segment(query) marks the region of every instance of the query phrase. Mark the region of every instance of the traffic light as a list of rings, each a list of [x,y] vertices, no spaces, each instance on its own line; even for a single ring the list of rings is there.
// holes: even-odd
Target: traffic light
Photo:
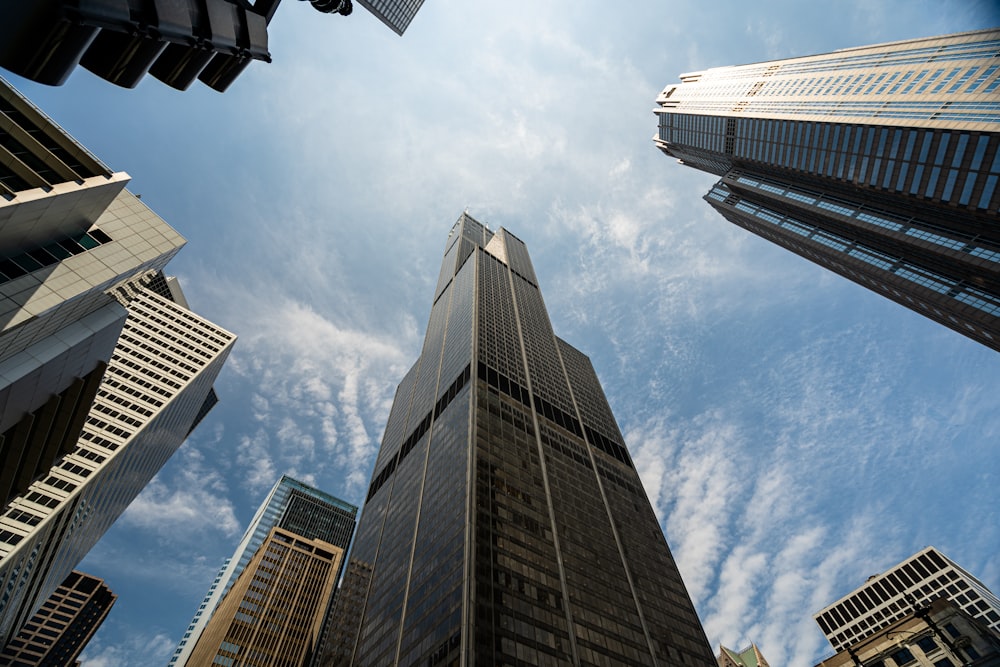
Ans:
[[[112,83],[131,89],[148,73],[176,89],[185,90],[197,79],[222,93],[253,60],[271,61],[267,40],[267,26],[281,0],[132,0],[15,0],[3,2],[0,11],[0,66],[23,77],[49,85],[61,85],[78,64]],[[314,7],[323,12],[351,13],[350,0],[310,0]]]

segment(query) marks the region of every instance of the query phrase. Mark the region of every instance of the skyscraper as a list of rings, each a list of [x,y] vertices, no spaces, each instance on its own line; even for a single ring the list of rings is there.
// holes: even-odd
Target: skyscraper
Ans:
[[[682,75],[680,84],[669,84],[657,98],[659,129],[654,144],[681,163],[721,177],[704,199],[728,220],[996,350],[1000,350],[1000,225],[998,221],[1000,165],[1000,29],[847,49],[819,55],[708,70]]]
[[[101,579],[73,570],[19,633],[0,653],[0,664],[20,666],[51,665],[77,665],[76,659],[104,621],[117,598]]]
[[[328,606],[336,589],[337,577],[345,551],[321,539],[306,539],[293,532],[273,527],[246,567],[220,602],[194,646],[189,661],[193,665],[242,665],[248,667],[302,666],[311,660]]]
[[[525,244],[504,228],[493,232],[466,214],[454,226],[448,238],[421,355],[397,387],[346,574],[332,617],[333,631],[318,664],[389,665],[589,665],[716,665],[713,655],[589,359],[553,333]]]
[[[163,296],[170,293],[170,286],[159,272],[152,272],[115,291],[129,313],[78,440],[71,452],[62,457],[3,508],[0,514],[0,641],[6,642],[35,612],[161,468],[216,401],[212,386],[235,340],[235,336]]]
[[[319,539],[345,553],[348,548],[356,525],[357,507],[284,474],[275,485],[257,511],[231,558],[225,562],[190,623],[171,659],[169,665],[186,665],[191,661],[195,644],[206,629],[216,610],[265,542],[274,528],[278,528],[294,536],[307,540]],[[334,566],[333,581],[339,580],[343,562],[342,557]],[[319,615],[325,617],[330,599],[326,599]],[[192,665],[202,664],[192,660]]]
[[[27,622],[174,451],[217,400],[211,387],[236,337],[190,312],[176,282],[163,276],[161,271],[186,241],[127,189],[128,174],[111,171],[8,85],[0,79],[0,375],[0,645]]]
[[[1000,600],[979,580],[933,547],[928,547],[883,573],[869,577],[865,584],[815,614],[814,618],[834,649],[838,651],[866,639],[910,614],[920,605],[926,605],[939,597],[945,597],[966,613],[1000,634]]]

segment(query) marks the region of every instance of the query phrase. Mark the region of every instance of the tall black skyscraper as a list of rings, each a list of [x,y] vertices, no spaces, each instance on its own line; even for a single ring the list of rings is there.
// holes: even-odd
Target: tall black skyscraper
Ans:
[[[1000,350],[1000,217],[1000,29],[848,49],[814,56],[714,69],[682,75],[680,83],[667,86],[658,98],[659,131],[654,143],[665,153],[685,164],[722,177],[704,198],[726,219],[996,350]]]
[[[338,594],[331,638],[319,664],[388,665],[715,665],[714,657],[588,357],[554,335],[525,244],[503,228],[493,232],[464,214],[449,234],[421,356],[398,385],[342,589]]]

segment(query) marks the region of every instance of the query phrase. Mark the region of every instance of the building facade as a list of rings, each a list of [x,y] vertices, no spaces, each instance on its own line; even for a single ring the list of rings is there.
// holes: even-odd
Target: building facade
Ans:
[[[356,0],[387,26],[399,35],[403,34],[423,4],[424,0]]]
[[[265,542],[273,529],[277,528],[305,540],[317,539],[346,553],[356,525],[357,507],[284,474],[274,486],[257,511],[231,558],[226,560],[184,634],[170,661],[170,665],[196,665],[203,664],[192,657],[195,645],[206,629],[216,610]],[[339,580],[343,562],[340,558],[334,572],[334,582]],[[320,613],[322,619],[327,615],[330,599],[326,599]],[[313,644],[319,644],[318,635]],[[310,653],[316,647],[310,645]]]
[[[915,607],[928,604],[939,596],[948,599],[962,611],[996,632],[1000,632],[1000,600],[979,580],[933,547],[928,547],[883,573],[870,577],[864,585],[814,615],[814,619],[835,650],[857,643],[910,614]]]
[[[29,667],[78,665],[77,658],[103,622],[117,598],[101,579],[73,570],[18,634],[0,653],[0,664],[16,667]]]
[[[360,665],[716,665],[714,657],[589,359],[553,333],[525,244],[504,228],[494,232],[464,213],[449,234],[421,355],[399,384],[378,455],[346,575],[332,615],[334,630],[317,663]]]
[[[985,345],[1000,351],[1000,125],[1000,29],[974,32],[849,49],[813,56],[714,69],[682,75],[680,83],[668,85],[657,98],[659,129],[653,143],[681,163],[721,177],[704,199],[729,221]]]
[[[163,276],[161,271],[186,241],[124,187],[129,176],[108,169],[16,91],[0,79],[0,567],[0,644],[5,643],[27,622],[174,451],[217,399],[211,387],[236,337],[190,312],[175,282]]]
[[[345,551],[321,539],[306,539],[296,533],[274,526],[221,601],[192,649],[189,664],[252,667],[302,667],[312,659],[327,609],[335,592],[338,575]]]
[[[129,314],[74,449],[54,463],[50,469],[7,504],[0,514],[0,638],[4,641],[24,625],[162,467],[216,401],[212,386],[234,343],[236,336],[162,296],[170,290],[160,272],[151,272],[116,293]]]
[[[971,617],[947,598],[939,597],[930,602],[916,605],[901,618],[867,637],[839,650],[835,655],[820,663],[815,667],[1000,667],[1000,635],[978,619]]]

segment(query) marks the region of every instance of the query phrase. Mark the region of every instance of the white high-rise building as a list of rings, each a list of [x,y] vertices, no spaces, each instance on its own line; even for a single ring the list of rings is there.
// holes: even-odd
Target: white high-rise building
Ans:
[[[129,314],[75,448],[7,505],[0,516],[0,638],[4,641],[26,622],[155,475],[217,400],[211,388],[235,340],[235,336],[159,294],[170,288],[157,271],[130,285],[128,301],[121,292]]]
[[[835,650],[856,644],[912,613],[915,608],[925,606],[935,599],[945,597],[972,617],[978,619],[994,631],[1000,632],[1000,600],[982,582],[933,547],[928,547],[883,573],[869,577],[865,584],[817,613],[814,618]]]
[[[186,241],[125,188],[129,175],[112,171],[0,78],[0,487],[0,646],[6,643],[43,603],[182,442],[216,400],[211,387],[236,337],[189,311],[176,283],[160,273]]]

